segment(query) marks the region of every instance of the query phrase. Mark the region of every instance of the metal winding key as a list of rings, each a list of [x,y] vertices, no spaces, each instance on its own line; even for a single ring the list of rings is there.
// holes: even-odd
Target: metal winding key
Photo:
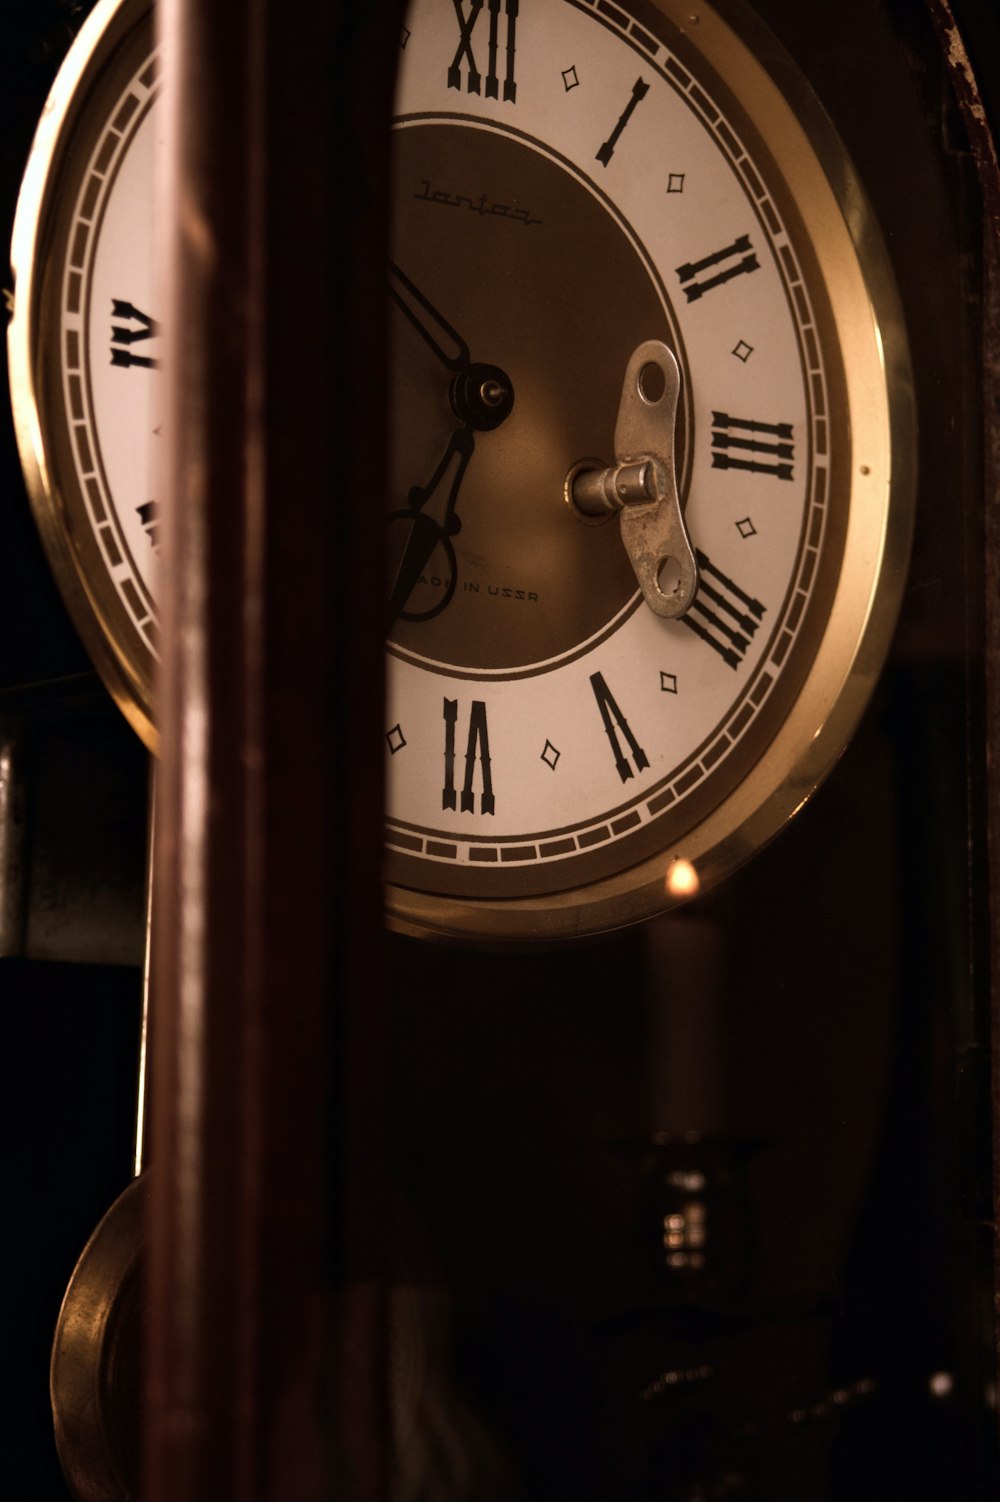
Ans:
[[[619,511],[622,540],[647,604],[657,615],[677,619],[689,609],[698,588],[698,568],[683,516],[676,480],[676,418],[680,389],[680,371],[673,353],[662,341],[648,340],[636,347],[627,365],[615,433],[616,464],[610,468],[576,472],[570,487],[572,505],[586,518]]]

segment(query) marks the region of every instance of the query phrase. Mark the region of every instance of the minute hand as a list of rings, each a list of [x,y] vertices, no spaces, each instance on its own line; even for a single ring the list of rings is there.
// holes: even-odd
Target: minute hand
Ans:
[[[413,326],[430,347],[447,370],[457,373],[467,371],[472,361],[467,344],[416,286],[395,263],[389,262],[390,295]]]
[[[467,424],[454,430],[448,446],[426,487],[412,487],[408,495],[408,509],[394,514],[389,520],[409,520],[410,530],[397,569],[389,601],[389,629],[401,614],[404,618],[425,619],[438,614],[448,605],[456,587],[456,565],[451,540],[460,530],[461,523],[456,511],[459,490],[474,447],[474,433]],[[450,576],[443,597],[430,609],[412,617],[404,607],[436,547],[442,544],[446,547],[451,563]],[[426,514],[423,508],[435,493],[456,457],[458,461],[452,479],[442,520]]]

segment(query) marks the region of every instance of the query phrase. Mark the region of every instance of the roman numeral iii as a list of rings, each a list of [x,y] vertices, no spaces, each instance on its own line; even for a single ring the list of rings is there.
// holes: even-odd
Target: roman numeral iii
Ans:
[[[445,698],[443,702],[443,715],[445,724],[444,781],[442,792],[442,808],[455,810],[457,805],[462,812],[475,812],[475,799],[474,788],[477,759],[480,767],[481,790],[479,812],[492,815],[495,811],[495,801],[493,793],[486,708],[485,701],[473,700],[470,709],[465,755],[464,781],[459,801],[456,796],[455,775],[456,745],[459,710],[458,701]]]
[[[502,99],[507,102],[516,103],[515,59],[516,51],[516,26],[520,0],[487,0],[486,7],[489,14],[489,34],[487,47],[488,69],[485,79],[485,94],[487,98],[500,98],[500,79],[497,72],[498,59],[502,46],[505,74],[502,84]],[[479,95],[482,91],[482,76],[477,65],[472,43],[473,32],[484,8],[484,0],[471,0],[467,17],[464,8],[464,0],[453,0],[460,36],[454,57],[448,69],[447,79],[448,87],[461,90],[463,67],[465,63],[467,92]]]
[[[793,477],[793,431],[791,423],[768,423],[730,416],[726,413],[712,412],[712,467],[724,469],[739,469],[758,474],[768,474],[778,479],[790,481]]]

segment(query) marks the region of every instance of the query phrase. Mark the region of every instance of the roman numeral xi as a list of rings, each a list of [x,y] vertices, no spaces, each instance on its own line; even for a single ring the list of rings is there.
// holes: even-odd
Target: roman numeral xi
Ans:
[[[516,103],[515,59],[516,45],[516,28],[519,0],[486,0],[489,18],[488,59],[485,87],[486,98],[499,98],[500,81],[497,71],[498,56],[502,45],[505,71],[502,87],[502,99],[507,102]],[[484,0],[472,0],[467,17],[464,11],[464,0],[452,0],[461,35],[447,74],[448,87],[460,90],[462,86],[462,64],[466,64],[467,92],[479,95],[482,91],[482,79],[472,46],[472,37],[484,5]]]
[[[135,352],[133,346],[155,337],[159,332],[159,325],[154,319],[127,300],[112,299],[112,318],[116,321],[111,328],[111,364],[120,367],[133,367],[156,368],[160,362],[153,357]]]

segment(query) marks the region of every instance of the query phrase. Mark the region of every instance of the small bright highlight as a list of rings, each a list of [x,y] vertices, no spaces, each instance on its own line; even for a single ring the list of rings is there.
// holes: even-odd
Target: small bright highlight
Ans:
[[[678,899],[692,897],[699,891],[700,881],[696,868],[691,862],[679,858],[670,863],[666,873],[665,886],[669,895]]]

